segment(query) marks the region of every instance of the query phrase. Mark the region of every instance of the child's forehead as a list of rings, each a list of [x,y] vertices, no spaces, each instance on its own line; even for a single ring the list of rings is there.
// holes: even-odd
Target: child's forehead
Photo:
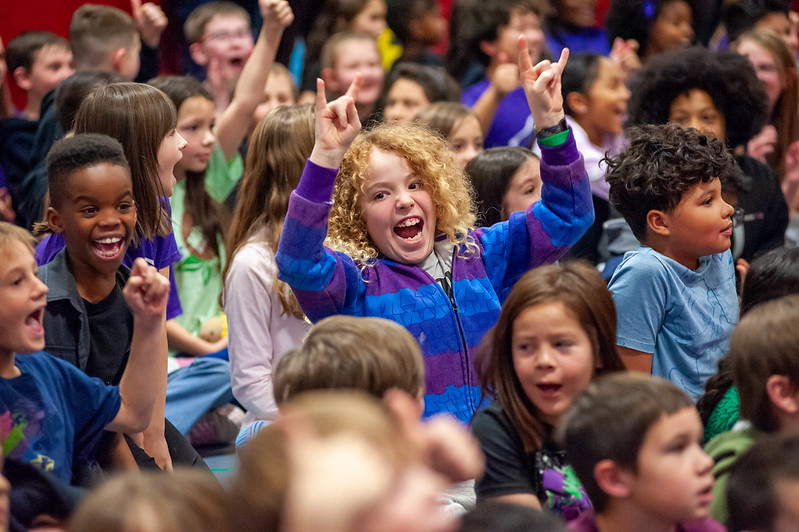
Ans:
[[[71,59],[72,53],[70,49],[67,45],[59,43],[54,43],[43,46],[34,52],[33,57],[33,63],[50,60],[52,58],[69,56]]]
[[[372,56],[377,57],[378,53],[376,43],[366,39],[360,38],[354,38],[342,41],[337,47],[335,56],[338,62],[346,60],[351,61],[360,61],[364,60],[364,56]]]
[[[664,411],[655,422],[650,425],[646,432],[642,445],[642,449],[649,445],[659,446],[681,436],[688,436],[692,437],[696,435],[701,438],[703,432],[700,418],[698,412],[694,406],[686,406],[670,413]]]
[[[111,192],[132,189],[132,178],[128,169],[108,161],[101,161],[70,171],[67,176],[67,193],[69,197],[92,191],[106,191]]]
[[[244,16],[238,13],[216,13],[206,22],[205,29],[205,33],[209,33],[215,31],[231,29],[235,30],[242,29],[250,30],[250,24]]]

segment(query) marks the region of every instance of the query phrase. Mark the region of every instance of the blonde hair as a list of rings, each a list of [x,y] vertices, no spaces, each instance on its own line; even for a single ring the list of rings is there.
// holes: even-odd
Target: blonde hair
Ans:
[[[71,532],[91,530],[95,532],[216,532],[225,530],[226,494],[216,479],[209,473],[194,470],[175,468],[174,473],[166,474],[159,472],[127,472],[110,479],[88,495],[70,520],[67,530]]]
[[[277,107],[269,112],[257,125],[250,139],[246,164],[236,207],[227,236],[227,254],[223,277],[227,276],[234,256],[251,237],[265,227],[267,235],[267,241],[274,253],[277,249],[290,195],[297,185],[307,159],[312,151],[314,140],[314,104]],[[286,283],[275,278],[273,286],[285,313],[301,319],[304,315],[293,293],[288,291]]]
[[[358,204],[371,167],[372,148],[395,154],[405,160],[410,168],[419,178],[424,189],[428,192],[435,207],[437,234],[444,233],[448,241],[457,246],[463,246],[460,256],[467,257],[479,253],[478,247],[469,236],[469,230],[474,227],[475,221],[473,191],[465,172],[455,160],[452,151],[446,141],[424,126],[411,124],[396,125],[382,124],[358,135],[344,156],[333,192],[333,205],[329,218],[328,245],[332,248],[344,252],[365,266],[372,265],[379,252],[367,231],[362,209]]]
[[[299,348],[289,352],[281,358],[273,374],[274,394],[277,402],[282,403],[305,391],[325,389],[359,389],[380,399],[391,388],[399,388],[415,398],[424,388],[424,362],[419,346],[407,329],[395,322],[383,318],[337,315],[326,318],[315,324]]]
[[[29,250],[32,255],[34,254],[35,239],[28,231],[11,223],[0,221],[0,255],[9,253],[10,243],[17,242],[23,244]]]
[[[229,525],[231,530],[242,532],[283,529],[284,508],[293,470],[289,448],[291,442],[282,428],[280,419],[259,432],[239,453],[239,473],[232,487],[229,500]],[[362,392],[336,390],[307,392],[292,399],[292,414],[303,417],[309,429],[322,438],[343,433],[350,433],[373,445],[397,471],[414,460],[410,444],[394,420],[383,407],[378,400]]]

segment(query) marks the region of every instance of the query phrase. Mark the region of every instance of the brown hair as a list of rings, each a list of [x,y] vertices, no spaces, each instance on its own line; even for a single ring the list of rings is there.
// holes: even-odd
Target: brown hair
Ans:
[[[560,302],[580,324],[591,341],[596,366],[600,372],[611,372],[625,369],[616,350],[616,308],[604,280],[596,269],[585,261],[567,261],[562,263],[538,267],[522,276],[512,289],[503,307],[497,323],[485,337],[478,353],[475,363],[483,395],[494,399],[500,404],[521,438],[525,451],[530,452],[541,448],[544,434],[543,423],[538,419],[537,410],[525,393],[514,369],[511,346],[514,322],[523,311],[531,307],[552,302]]]
[[[411,170],[419,177],[423,187],[429,194],[435,207],[437,233],[444,233],[448,241],[455,245],[465,247],[461,251],[465,256],[478,253],[477,245],[469,238],[468,232],[475,224],[473,192],[469,181],[446,142],[426,127],[412,124],[393,125],[381,124],[371,130],[360,133],[345,154],[335,184],[333,195],[333,204],[329,217],[328,241],[332,248],[344,252],[367,267],[378,255],[379,251],[368,234],[362,210],[358,204],[363,192],[363,187],[370,171],[372,150],[376,149],[395,154],[405,160]]]
[[[249,14],[244,8],[234,2],[226,1],[212,1],[198,6],[190,13],[185,22],[183,27],[185,36],[189,43],[195,43],[203,39],[207,23],[216,15],[240,15],[250,26],[251,22]]]
[[[176,111],[169,97],[161,91],[149,85],[130,82],[124,82],[99,86],[84,99],[75,117],[74,126],[75,133],[102,133],[117,139],[123,148],[130,167],[133,184],[133,192],[137,210],[137,232],[143,239],[151,239],[157,236],[164,236],[172,232],[171,220],[162,206],[163,191],[159,177],[158,152],[163,139],[176,125]]]
[[[314,104],[276,107],[259,122],[250,138],[246,164],[236,207],[227,235],[227,254],[223,278],[227,275],[234,256],[247,241],[261,230],[265,230],[267,240],[274,253],[277,249],[290,195],[297,185],[307,159],[312,151],[314,142]],[[284,282],[275,278],[273,285],[283,307],[284,313],[301,319],[304,315],[295,297]]]
[[[88,495],[70,520],[67,530],[71,532],[91,530],[97,532],[111,532],[140,530],[178,532],[217,532],[226,530],[225,521],[226,494],[216,479],[209,473],[176,467],[174,472],[165,475],[160,472],[126,472],[112,478]]]
[[[766,389],[767,380],[773,375],[783,375],[788,377],[792,386],[799,386],[799,299],[799,295],[794,294],[760,304],[754,307],[743,316],[731,336],[729,353],[735,384],[738,390],[741,417],[750,421],[756,429],[766,432],[775,432],[780,428]]]
[[[239,474],[232,487],[229,500],[229,525],[231,530],[246,532],[268,530],[281,530],[287,491],[291,481],[292,469],[288,448],[290,444],[279,420],[259,432],[239,453]],[[309,428],[321,438],[343,433],[351,433],[366,440],[385,456],[386,460],[398,469],[412,460],[409,443],[389,414],[376,399],[361,392],[336,390],[307,392],[292,399],[293,414],[305,417]]]
[[[415,118],[415,121],[430,128],[435,131],[445,139],[449,137],[456,128],[460,126],[465,118],[469,116],[476,116],[473,110],[458,102],[442,101],[432,103],[419,111]]]
[[[336,315],[324,319],[315,324],[299,348],[284,355],[276,367],[273,377],[275,399],[279,403],[290,400],[293,396],[306,391],[322,389],[347,388],[362,390],[380,399],[389,389],[399,388],[415,398],[424,388],[424,363],[420,349],[413,337],[403,326],[383,318]]]
[[[597,484],[594,477],[594,467],[598,462],[607,459],[630,471],[637,472],[639,452],[649,429],[665,415],[671,415],[685,408],[695,408],[692,400],[679,388],[667,380],[636,372],[624,372],[597,378],[589,387],[576,397],[557,429],[557,438],[564,445],[569,461],[583,485],[597,513],[604,512],[610,498]]]
[[[784,87],[772,111],[769,122],[775,127],[777,134],[777,141],[772,152],[766,155],[766,159],[770,167],[776,171],[782,181],[785,175],[785,159],[790,145],[799,138],[799,80],[797,80],[797,69],[796,60],[783,40],[775,33],[770,30],[762,29],[752,29],[742,34],[733,44],[733,48],[746,40],[751,41],[768,51],[777,64],[780,71],[780,77]]]
[[[113,51],[120,48],[128,49],[139,34],[131,16],[119,9],[105,5],[83,4],[74,12],[69,27],[69,44],[72,50],[74,62],[78,70],[101,70]]]

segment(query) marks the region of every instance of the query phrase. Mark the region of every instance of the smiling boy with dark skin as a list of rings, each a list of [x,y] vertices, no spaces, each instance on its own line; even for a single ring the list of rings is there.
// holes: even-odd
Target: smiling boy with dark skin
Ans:
[[[150,285],[161,286],[160,280],[152,277],[153,272],[168,285],[168,281],[142,259],[135,262],[131,271],[121,263],[134,237],[137,217],[129,168],[120,144],[109,136],[94,134],[80,134],[56,143],[48,155],[48,173],[51,203],[45,216],[49,229],[64,236],[66,247],[48,264],[40,269],[39,276],[49,289],[42,321],[47,352],[66,361],[92,377],[97,377],[107,385],[123,385],[130,366],[140,357],[147,359],[148,389],[152,388],[158,370],[167,364],[162,350],[151,344],[146,356],[138,354],[139,316],[128,296],[128,288],[135,279],[144,276]],[[147,396],[151,404],[155,401],[155,389]],[[139,387],[136,392],[144,393],[145,389]],[[141,431],[141,427],[128,433]]]
[[[44,319],[49,287],[39,279],[30,233],[5,223],[0,223],[0,340],[0,405],[12,423],[3,436],[5,453],[10,457],[40,465],[66,482],[71,480],[73,456],[82,459],[92,456],[102,430],[130,433],[142,431],[149,424],[155,401],[160,352],[161,325],[168,295],[169,282],[141,258],[135,262],[120,293],[122,301],[133,315],[129,361],[117,388],[88,377],[78,369],[43,352],[45,345]],[[53,217],[54,227],[69,227],[68,249],[73,248],[75,278],[84,289],[77,289],[88,301],[101,299],[103,290],[110,292],[116,287],[116,271],[131,239],[136,218],[128,167],[119,144],[108,137],[87,135],[61,141],[62,170],[69,167],[62,191],[55,190],[56,205],[60,207],[81,205],[76,215]],[[82,198],[65,198],[67,186]],[[94,230],[86,220],[97,219]],[[90,205],[89,196],[98,196]],[[124,218],[127,223],[114,220]]]

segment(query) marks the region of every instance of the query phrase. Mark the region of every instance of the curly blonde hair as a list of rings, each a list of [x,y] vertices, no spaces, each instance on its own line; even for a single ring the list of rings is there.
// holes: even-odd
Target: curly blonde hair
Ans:
[[[461,246],[461,256],[470,256],[478,253],[478,247],[468,235],[475,223],[474,194],[470,183],[445,140],[428,128],[421,125],[402,125],[382,124],[358,135],[344,156],[333,191],[333,205],[329,216],[328,247],[344,252],[365,266],[373,264],[379,252],[367,231],[365,218],[359,203],[371,166],[371,153],[373,148],[396,154],[407,162],[409,167],[420,179],[423,187],[429,194],[435,207],[436,221],[436,234],[445,234],[448,241],[457,246]]]

